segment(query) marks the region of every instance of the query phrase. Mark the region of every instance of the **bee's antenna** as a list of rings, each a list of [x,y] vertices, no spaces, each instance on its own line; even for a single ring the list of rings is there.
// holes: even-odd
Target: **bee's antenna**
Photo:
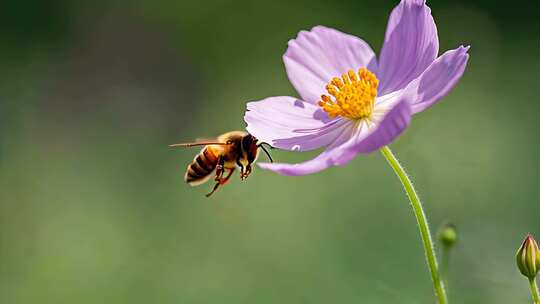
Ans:
[[[269,144],[265,142],[262,142],[261,145],[267,145],[270,149],[274,150],[272,149],[276,149],[274,147]]]
[[[273,163],[273,160],[271,156],[264,146],[264,144],[268,145],[272,150],[273,148],[272,146],[268,144],[263,142],[258,145],[257,146],[261,148],[263,150],[270,160],[271,163]]]

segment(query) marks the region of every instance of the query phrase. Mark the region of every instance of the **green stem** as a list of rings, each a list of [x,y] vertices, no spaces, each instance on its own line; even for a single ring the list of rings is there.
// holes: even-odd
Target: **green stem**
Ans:
[[[531,278],[533,279],[529,279],[529,283],[532,296],[535,304],[540,304],[540,297],[538,289],[536,282],[536,278]]]
[[[437,298],[439,304],[447,304],[447,298],[443,283],[439,272],[432,239],[425,214],[423,210],[422,205],[414,188],[411,181],[397,159],[389,148],[386,146],[380,149],[382,153],[400,180],[407,194],[416,217],[420,232],[429,269]]]

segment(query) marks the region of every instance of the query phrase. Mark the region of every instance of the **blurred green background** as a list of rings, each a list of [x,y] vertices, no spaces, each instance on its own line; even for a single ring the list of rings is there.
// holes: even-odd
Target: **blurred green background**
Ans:
[[[209,200],[203,196],[212,185],[191,188],[182,181],[185,168],[199,149],[171,150],[166,145],[242,128],[245,102],[271,96],[296,94],[287,79],[281,59],[287,43],[299,31],[321,23],[364,38],[378,53],[389,13],[398,1],[209,1],[26,1],[2,0],[0,12],[0,303],[435,303],[412,210],[396,178],[379,153],[359,157],[348,165],[305,177],[285,177],[257,168],[248,180],[240,183],[238,176]],[[449,295],[452,303],[530,303],[526,280],[516,270],[514,254],[526,232],[540,234],[539,206],[540,102],[537,93],[540,49],[538,7],[535,1],[453,1],[429,1],[438,27],[441,52],[465,43],[472,45],[470,63],[461,82],[443,102],[420,115],[392,147],[415,181],[434,229],[446,220],[457,224],[461,239],[452,257]],[[314,155],[274,151],[274,159],[290,162],[306,159]]]

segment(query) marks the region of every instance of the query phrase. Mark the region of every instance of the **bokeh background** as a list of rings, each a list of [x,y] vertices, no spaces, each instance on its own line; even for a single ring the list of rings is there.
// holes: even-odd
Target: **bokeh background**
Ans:
[[[204,197],[211,184],[192,189],[182,181],[185,168],[198,149],[170,149],[166,145],[243,128],[244,103],[273,95],[296,95],[287,79],[281,59],[287,43],[299,31],[322,23],[362,37],[379,52],[388,16],[398,0],[296,1],[138,1],[2,0],[0,12],[0,303],[406,303],[431,303],[435,302],[413,214],[394,174],[379,153],[356,158],[350,165],[303,177],[286,177],[257,169],[245,183],[236,178],[209,200]],[[392,147],[414,179],[434,229],[447,220],[457,224],[461,239],[451,258],[449,293],[452,303],[530,303],[526,280],[516,271],[514,253],[527,232],[540,234],[539,203],[540,107],[538,73],[540,69],[537,5],[534,1],[429,1],[439,30],[441,51],[463,44],[471,44],[469,67],[460,83],[444,101],[420,115]],[[278,161],[299,161],[315,155],[273,151]]]

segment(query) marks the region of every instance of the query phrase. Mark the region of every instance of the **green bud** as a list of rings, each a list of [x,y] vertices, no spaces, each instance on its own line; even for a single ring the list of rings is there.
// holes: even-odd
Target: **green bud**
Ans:
[[[536,263],[538,269],[540,266],[540,251],[537,251],[536,256]],[[538,270],[540,270],[539,268]]]
[[[538,245],[533,236],[529,234],[526,237],[518,251],[516,257],[517,265],[521,273],[528,278],[531,279],[535,278],[538,272],[540,264],[540,251]]]
[[[456,243],[458,237],[456,228],[453,224],[447,223],[440,227],[439,231],[438,232],[438,237],[439,241],[446,247],[449,248],[453,247]]]

